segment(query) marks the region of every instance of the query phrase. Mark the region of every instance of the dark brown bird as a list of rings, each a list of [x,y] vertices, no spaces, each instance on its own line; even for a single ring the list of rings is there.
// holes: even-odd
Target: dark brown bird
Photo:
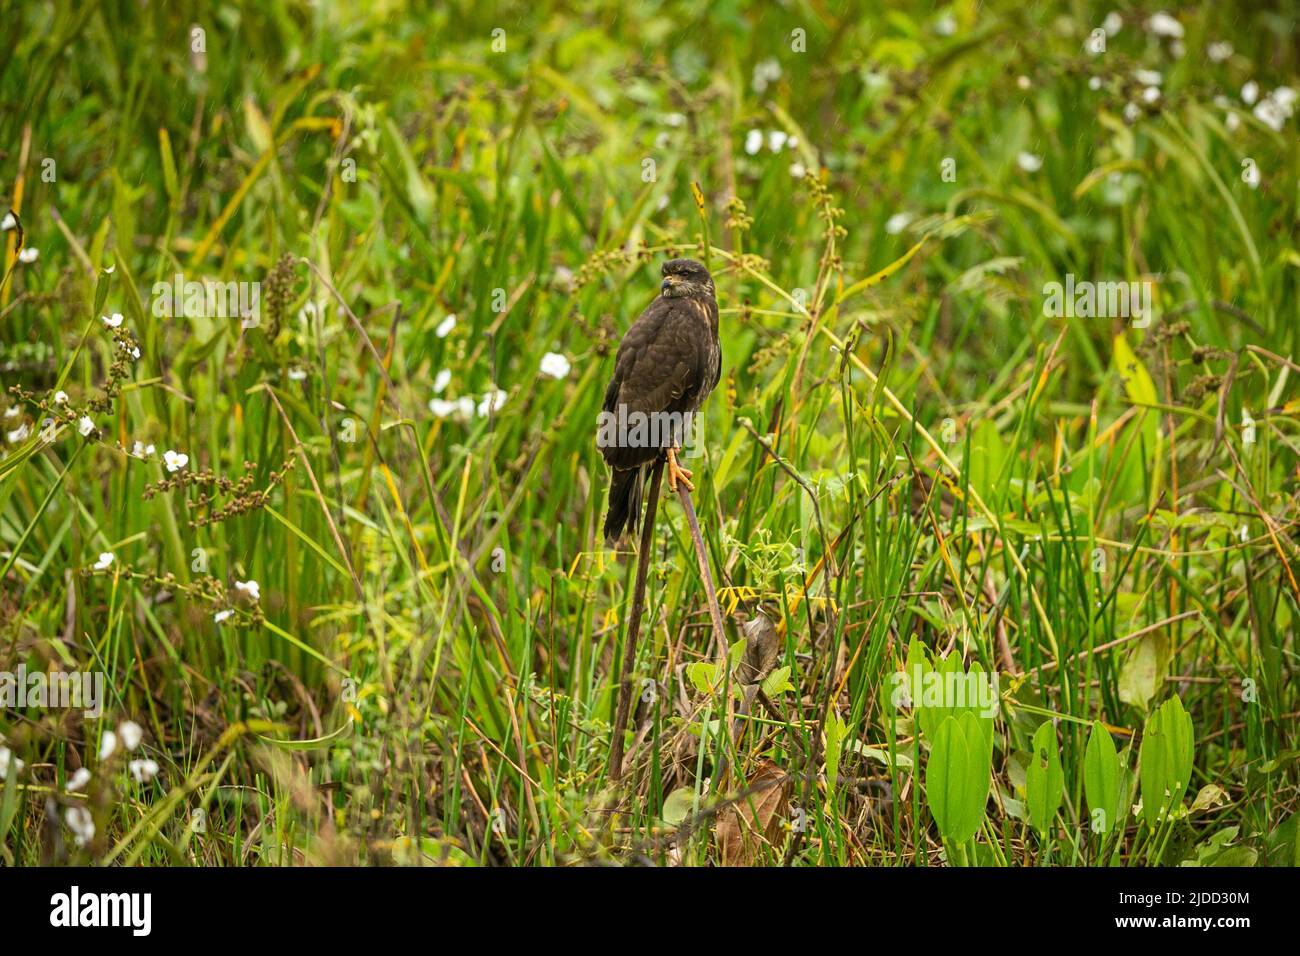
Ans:
[[[616,542],[625,529],[634,533],[639,521],[643,480],[648,468],[666,454],[668,486],[675,491],[679,480],[692,492],[691,472],[681,467],[676,456],[684,440],[690,436],[695,414],[721,377],[721,351],[718,330],[718,309],[713,282],[706,266],[692,259],[673,259],[663,263],[661,294],[649,305],[624,336],[617,353],[614,373],[606,390],[597,445],[613,471],[603,535],[609,543]]]

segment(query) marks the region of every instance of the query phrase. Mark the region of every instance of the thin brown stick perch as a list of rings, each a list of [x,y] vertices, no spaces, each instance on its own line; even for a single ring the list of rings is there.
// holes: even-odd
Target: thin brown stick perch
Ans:
[[[618,701],[612,735],[609,778],[616,785],[622,777],[624,752],[623,738],[630,712],[631,690],[630,674],[644,609],[644,595],[656,510],[664,464],[663,459],[656,464],[651,483],[644,524],[629,624],[624,649]],[[689,493],[684,485],[679,485],[677,491],[685,513],[704,584],[713,629],[715,649],[719,660],[725,666],[728,647],[719,603],[698,521]]]
[[[612,733],[609,767],[609,778],[614,785],[620,781],[623,769],[624,743],[623,739],[629,715],[631,698],[631,674],[642,617],[649,560],[653,545],[653,531],[665,460],[661,458],[654,466],[643,525],[630,617],[623,652],[618,701]]]
[[[687,520],[705,589],[714,635],[714,642],[719,664],[725,674],[722,688],[724,716],[721,726],[726,728],[726,739],[713,778],[712,791],[716,792],[722,788],[728,766],[728,749],[734,750],[735,732],[733,725],[732,700],[730,683],[731,679],[728,657],[728,644],[708,560],[708,556],[690,496],[684,484],[680,484],[677,489]]]
[[[695,549],[705,590],[714,632],[715,647],[720,661],[726,661],[728,647],[723,622],[709,565],[708,558],[695,511],[689,494],[684,485],[679,484],[677,491],[685,513]]]

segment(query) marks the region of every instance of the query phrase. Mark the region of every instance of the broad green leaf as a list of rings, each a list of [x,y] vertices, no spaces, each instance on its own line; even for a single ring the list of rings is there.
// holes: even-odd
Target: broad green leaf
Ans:
[[[1258,852],[1249,846],[1233,846],[1213,856],[1206,861],[1205,865],[1216,867],[1254,867],[1258,861]]]
[[[960,826],[961,840],[969,839],[978,829],[984,817],[991,783],[992,743],[992,719],[983,717],[971,710],[966,710],[958,717],[967,741],[967,752],[964,770],[966,778],[964,789],[963,809]]]
[[[1041,834],[1045,834],[1049,828],[1063,799],[1064,791],[1064,776],[1061,764],[1055,729],[1049,719],[1039,727],[1033,738],[1031,759],[1026,771],[1027,806],[1031,825]]]
[[[1087,804],[1091,815],[1093,832],[1108,833],[1117,822],[1120,804],[1119,760],[1111,735],[1100,721],[1094,721],[1085,752],[1084,767],[1084,781]]]
[[[1113,345],[1115,365],[1124,382],[1125,392],[1130,402],[1140,405],[1155,405],[1158,401],[1158,395],[1153,379],[1143,363],[1129,345],[1125,337],[1122,333],[1114,337]]]
[[[666,798],[663,809],[663,820],[671,826],[676,826],[683,822],[691,814],[695,799],[693,788],[689,787],[683,787],[673,790]]]
[[[956,719],[950,716],[943,719],[933,732],[925,779],[927,803],[944,838],[960,842],[959,832],[964,796],[967,743],[964,732]]]
[[[858,753],[866,759],[876,761],[892,769],[907,769],[913,766],[912,757],[905,753],[895,753],[892,760],[889,752],[882,748],[864,745],[858,740],[851,749]]]
[[[728,650],[727,656],[730,668],[733,673],[738,669],[744,656],[747,642],[743,637],[733,642]]]
[[[1150,702],[1160,690],[1167,675],[1169,660],[1168,637],[1153,633],[1140,638],[1132,650],[1121,671],[1119,681],[1119,694],[1121,701],[1147,711]]]
[[[773,698],[795,689],[789,678],[792,670],[788,665],[774,669],[762,682],[762,688],[767,697]]]
[[[828,779],[833,787],[837,787],[839,763],[843,747],[843,742],[848,732],[848,724],[837,714],[832,713],[828,717],[823,735],[826,771]]]
[[[1166,727],[1166,741],[1169,748],[1168,763],[1170,778],[1168,782],[1171,795],[1171,805],[1178,805],[1190,784],[1194,760],[1194,742],[1192,721],[1178,696],[1173,696],[1162,705]]]
[[[688,666],[687,671],[688,676],[695,688],[702,693],[711,694],[715,691],[719,676],[719,669],[717,664],[711,662],[699,661]]]
[[[1167,800],[1166,793],[1166,782],[1168,778],[1166,748],[1163,736],[1163,725],[1158,711],[1147,718],[1139,753],[1139,776],[1143,817],[1151,827],[1157,826]]]
[[[1177,696],[1173,696],[1162,704],[1147,720],[1140,749],[1140,780],[1143,816],[1149,825],[1156,826],[1166,811],[1179,806],[1190,781],[1194,752],[1191,719]]]
[[[969,448],[969,472],[970,483],[987,503],[997,508],[995,492],[1007,454],[1003,442],[993,421],[986,418],[980,420],[971,436]]]
[[[1297,840],[1298,822],[1300,824],[1300,812],[1292,812],[1282,824],[1278,824],[1266,838],[1268,866],[1300,866],[1300,840]],[[0,827],[0,837],[4,832]]]
[[[983,732],[977,725],[978,717],[964,712],[959,718],[948,714],[939,722],[934,732],[926,773],[926,794],[927,802],[943,837],[956,843],[964,843],[974,835],[983,820],[990,782],[990,755],[984,753],[982,743]]]
[[[1158,395],[1152,378],[1145,366],[1129,345],[1123,333],[1114,337],[1113,352],[1114,368],[1123,381],[1126,397],[1138,408],[1137,421],[1142,431],[1140,448],[1134,450],[1141,453],[1129,455],[1125,462],[1127,469],[1133,469],[1139,490],[1146,486],[1148,502],[1154,505],[1161,485],[1161,435],[1159,429],[1159,412],[1152,406],[1158,403]],[[1145,461],[1156,464],[1155,474],[1144,480],[1141,470]]]
[[[1228,801],[1228,795],[1220,785],[1211,783],[1201,788],[1194,799],[1188,811],[1195,812],[1221,805]]]

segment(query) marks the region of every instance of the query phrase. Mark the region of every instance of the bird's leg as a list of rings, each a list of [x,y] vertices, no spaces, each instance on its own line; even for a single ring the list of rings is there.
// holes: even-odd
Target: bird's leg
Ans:
[[[677,460],[677,448],[670,446],[667,451],[667,467],[666,472],[670,491],[677,492],[677,481],[681,481],[687,490],[692,493],[695,489],[691,480],[692,472],[680,466]]]

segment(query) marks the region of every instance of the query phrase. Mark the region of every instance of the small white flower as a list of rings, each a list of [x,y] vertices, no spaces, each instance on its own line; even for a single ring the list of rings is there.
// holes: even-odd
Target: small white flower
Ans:
[[[1141,117],[1142,113],[1141,108],[1135,103],[1130,102],[1124,107],[1123,114],[1125,120],[1131,124],[1136,122]]]
[[[221,624],[232,616],[234,612],[228,608],[214,613],[214,622],[217,624]]]
[[[1185,55],[1186,49],[1182,40],[1174,39],[1169,46],[1169,52],[1174,59],[1181,59]]]
[[[1088,84],[1089,89],[1095,91],[1100,89],[1102,85],[1102,79],[1098,76],[1094,76],[1089,79]]]
[[[787,141],[786,145],[788,149],[793,150],[798,147],[799,141],[796,136],[790,136]]]
[[[790,165],[789,170],[791,176],[796,179],[803,179],[807,174],[807,170],[804,164],[801,162],[796,161]]]
[[[1090,33],[1084,45],[1087,52],[1093,56],[1100,56],[1106,52],[1106,36],[1103,30]]]
[[[98,756],[100,761],[108,760],[116,751],[118,742],[116,733],[111,730],[105,730],[102,736]]]
[[[436,375],[432,386],[434,394],[441,394],[445,389],[451,380],[452,374],[449,369],[443,368]]]
[[[97,560],[92,567],[96,570],[105,570],[111,566],[115,559],[115,555],[111,552],[100,552]]]
[[[129,762],[129,769],[132,776],[137,782],[142,783],[150,781],[156,776],[159,770],[159,765],[153,759],[136,759]]]
[[[752,129],[747,132],[744,147],[744,151],[749,155],[756,155],[761,150],[764,140],[763,131],[756,129]]]
[[[18,254],[18,261],[25,264],[29,264],[36,261],[39,256],[39,251],[33,247],[24,247]]]
[[[28,424],[24,423],[18,428],[7,432],[7,441],[12,444],[20,442],[26,439],[29,433]]]
[[[89,810],[81,806],[73,806],[65,809],[64,818],[67,825],[73,833],[75,842],[78,847],[83,847],[92,840],[95,834],[94,822]]]
[[[1240,127],[1240,118],[1238,114],[1234,112],[1229,112],[1225,118],[1225,123],[1226,129],[1230,132],[1234,132]]]
[[[1172,38],[1181,38],[1184,34],[1184,29],[1180,22],[1165,11],[1159,11],[1151,16],[1146,22],[1147,29],[1155,35]]]
[[[1207,53],[1212,62],[1218,63],[1226,61],[1233,55],[1234,49],[1233,44],[1225,40],[1208,44],[1207,49]]]
[[[1035,173],[1041,169],[1043,162],[1043,157],[1022,150],[1017,157],[1017,163],[1022,170],[1029,173]]]
[[[54,404],[66,404],[68,400],[68,396],[66,392],[62,390],[57,390],[53,397]]]
[[[95,429],[95,425],[92,419],[87,416],[82,416],[78,422],[78,432],[84,437],[88,437]]]
[[[1134,71],[1134,78],[1141,84],[1145,86],[1158,86],[1162,84],[1163,78],[1161,73],[1155,70],[1143,69],[1138,69]]]
[[[19,406],[15,405],[7,408],[4,413],[4,417],[7,419],[11,419],[17,417],[20,411]]]
[[[887,234],[894,235],[902,233],[910,224],[913,220],[912,214],[905,212],[901,212],[895,214],[888,219],[885,224],[885,230]]]
[[[1143,90],[1142,96],[1144,103],[1153,104],[1159,101],[1161,97],[1161,93],[1160,89],[1154,86],[1150,86]]]
[[[486,417],[500,409],[505,403],[507,396],[505,391],[498,389],[494,389],[493,391],[485,394],[476,409],[476,414],[480,417]]]
[[[1268,96],[1258,102],[1252,111],[1255,117],[1275,131],[1280,132],[1284,125],[1288,114],[1272,97]]]
[[[103,270],[105,274],[111,274],[115,272],[115,265],[103,266]]]
[[[664,115],[663,120],[664,124],[671,127],[679,127],[683,125],[685,121],[684,115],[678,112],[674,112]]]
[[[248,595],[255,602],[260,600],[260,586],[256,580],[251,579],[247,581],[235,581],[234,586],[236,590]]]
[[[1016,82],[1018,88],[1026,91],[1030,89],[1032,85],[1030,78],[1025,75],[1019,75]]]
[[[1112,11],[1103,19],[1102,26],[1108,36],[1114,36],[1121,30],[1123,23],[1123,19],[1117,12]]]
[[[0,232],[12,230],[17,224],[16,218],[12,212],[7,212],[0,222]]]
[[[446,418],[451,416],[457,409],[457,403],[454,401],[435,398],[429,401],[428,406],[432,414],[439,418]]]
[[[471,397],[465,396],[458,399],[446,400],[437,398],[431,399],[428,406],[431,412],[438,418],[452,418],[458,421],[466,421],[475,414],[475,402]]]
[[[553,278],[553,282],[557,288],[566,291],[572,289],[574,282],[574,274],[572,270],[564,265],[560,265],[555,268]]]
[[[187,466],[189,459],[187,454],[176,452],[170,449],[165,451],[163,457],[166,468],[169,473],[176,473]]]
[[[1259,85],[1255,80],[1250,80],[1245,83],[1242,88],[1240,94],[1242,101],[1247,105],[1253,105],[1259,96]]]
[[[769,150],[774,153],[779,152],[784,146],[788,138],[787,134],[783,131],[779,130],[773,130],[768,133],[767,141]]]
[[[943,37],[948,37],[954,35],[957,29],[957,23],[955,18],[950,14],[945,14],[934,22],[933,28],[936,35]]]
[[[124,319],[122,313],[113,313],[110,315],[101,317],[102,321],[110,328],[115,328],[120,327],[123,323]]]
[[[307,378],[307,374],[306,370],[295,366],[288,371],[288,376],[291,381],[302,381]]]
[[[547,352],[542,358],[540,364],[540,373],[556,379],[562,379],[567,377],[571,369],[571,365],[569,361],[562,353]]]
[[[1294,109],[1297,98],[1297,93],[1289,87],[1285,86],[1281,86],[1273,91],[1272,97],[1275,102],[1286,111],[1287,115],[1290,116]]]
[[[435,329],[435,335],[439,338],[445,338],[454,328],[457,322],[457,316],[453,313],[444,318]]]
[[[763,93],[771,83],[779,79],[782,74],[780,63],[774,58],[769,58],[756,64],[753,71],[752,82],[752,88],[757,93]]]
[[[1244,167],[1242,173],[1242,180],[1250,189],[1254,190],[1258,188],[1261,180],[1261,176],[1257,165],[1252,162]]]
[[[141,459],[146,459],[156,452],[153,444],[146,445],[137,439],[133,444],[131,455],[136,458]]]
[[[21,771],[24,765],[22,760],[12,755],[12,752],[6,747],[0,744],[0,781],[6,780],[10,769],[11,761],[16,771]]]
[[[133,359],[138,360],[141,358],[141,351],[138,346],[134,346],[130,349],[129,353]]]
[[[67,792],[77,792],[84,788],[91,778],[91,772],[83,767],[76,770],[69,778],[66,785]]]
[[[131,720],[127,720],[120,724],[117,731],[120,740],[127,751],[134,751],[140,744],[142,737],[142,729],[138,724]]]

